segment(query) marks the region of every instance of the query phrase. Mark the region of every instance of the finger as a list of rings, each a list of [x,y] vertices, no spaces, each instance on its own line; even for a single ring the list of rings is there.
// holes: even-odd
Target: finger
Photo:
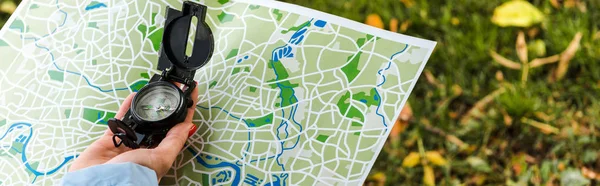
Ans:
[[[195,113],[196,107],[196,106],[198,103],[198,87],[197,87],[192,91],[191,95],[192,101],[193,99],[193,103],[192,107],[188,108],[188,113],[186,118],[184,122],[191,123],[192,123],[193,117]]]
[[[127,112],[130,107],[132,101],[136,93],[129,94],[123,102],[115,116],[115,118],[120,119],[122,119]],[[113,134],[109,127],[105,132],[105,136],[106,135],[112,136]]]
[[[165,138],[161,142],[155,149],[156,151],[168,160],[173,160],[173,162],[183,147],[188,138],[189,130],[195,125],[191,123],[185,122],[181,123],[170,129]]]

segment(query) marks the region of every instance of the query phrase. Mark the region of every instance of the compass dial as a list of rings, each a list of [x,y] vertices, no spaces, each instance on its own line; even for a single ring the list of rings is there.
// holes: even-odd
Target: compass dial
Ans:
[[[141,119],[148,121],[157,121],[162,120],[168,117],[176,111],[178,107],[180,100],[180,92],[173,87],[166,85],[159,85],[150,88],[139,95],[139,98],[135,99],[135,111]]]

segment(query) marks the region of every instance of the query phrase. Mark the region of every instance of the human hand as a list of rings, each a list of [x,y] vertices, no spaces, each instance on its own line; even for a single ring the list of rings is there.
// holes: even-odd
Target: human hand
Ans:
[[[197,127],[192,123],[195,107],[190,107],[188,111],[185,121],[171,128],[166,136],[156,148],[150,149],[132,149],[123,145],[115,147],[112,140],[113,134],[111,130],[107,129],[105,133],[96,141],[89,146],[84,152],[77,157],[70,167],[69,172],[75,171],[96,165],[131,162],[153,169],[157,173],[158,182],[168,171],[187,140],[196,131]],[[117,113],[115,118],[122,118],[126,113],[130,107],[131,102],[135,94],[135,92],[126,98]],[[198,90],[194,89],[191,95],[195,106],[198,100]]]

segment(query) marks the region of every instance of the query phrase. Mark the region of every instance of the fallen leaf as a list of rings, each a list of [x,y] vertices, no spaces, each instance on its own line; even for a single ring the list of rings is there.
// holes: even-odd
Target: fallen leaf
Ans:
[[[524,154],[525,160],[527,163],[533,164],[537,164],[537,159],[528,154]]]
[[[559,171],[563,171],[565,168],[565,164],[562,162],[560,162],[557,167]]]
[[[567,71],[569,63],[579,48],[580,44],[580,41],[582,37],[582,33],[578,32],[565,51],[560,55],[560,59],[559,64],[554,74],[553,79],[555,81],[561,80],[565,75]]]
[[[470,178],[469,179],[466,184],[467,185],[473,185],[471,184],[478,185],[483,185],[485,182],[487,178],[488,177],[484,174],[476,174],[476,175]]]
[[[548,124],[539,122],[531,119],[526,118],[522,118],[521,121],[522,122],[528,124],[541,130],[542,133],[547,134],[558,134],[560,130],[559,129]]]
[[[495,8],[492,20],[493,23],[502,27],[512,26],[521,27],[528,27],[534,24],[541,22],[544,18],[544,16],[540,10],[527,1],[521,0],[513,0],[504,3],[501,5]]]
[[[455,17],[452,17],[451,20],[451,24],[455,26],[459,25],[460,23],[460,22],[459,18]]]
[[[577,4],[577,0],[565,0],[563,5],[565,5],[563,6],[567,8],[571,8],[573,7]]]
[[[584,117],[583,116],[583,112],[580,110],[579,110],[575,113],[575,117],[580,118]]]
[[[580,171],[574,169],[570,169],[561,173],[560,178],[561,185],[577,186],[581,186],[588,185],[590,184],[590,180],[589,180],[582,175]]]
[[[452,89],[453,96],[458,96],[462,95],[463,91],[463,89],[459,86],[461,85],[455,84],[451,87]]]
[[[409,103],[406,103],[400,114],[400,119],[403,121],[409,121],[413,116],[413,112],[411,107]]]
[[[406,103],[401,112],[393,127],[389,137],[392,142],[395,143],[399,141],[399,137],[401,133],[405,131],[409,124],[410,119],[412,118],[413,114],[411,107],[409,103]]]
[[[525,40],[525,36],[523,32],[521,30],[518,34],[517,38],[516,45],[517,54],[519,58],[523,64],[527,64],[528,62],[528,54],[527,45]]]
[[[390,20],[390,31],[394,32],[398,32],[399,22],[396,18],[394,18]]]
[[[408,28],[409,28],[412,23],[410,20],[409,20],[402,22],[402,23],[400,27],[400,31],[402,32],[406,32]]]
[[[381,18],[378,14],[371,14],[367,16],[365,23],[368,25],[376,27],[382,29],[384,28],[384,24]]]
[[[494,51],[490,51],[490,54],[493,59],[500,64],[505,67],[517,70],[521,69],[521,64],[517,63],[505,58]]]
[[[386,181],[386,177],[385,173],[382,172],[378,172],[374,174],[371,178],[371,180],[375,180],[376,181],[378,185],[384,185]]]
[[[548,180],[546,183],[546,186],[553,186],[555,185],[554,182],[557,178],[558,177],[554,174],[552,174],[552,175]]]
[[[551,5],[555,8],[560,8],[560,2],[559,4],[558,0],[550,0]]]
[[[489,165],[482,159],[478,157],[472,156],[467,158],[467,161],[472,168],[473,168],[477,171],[484,172],[490,172],[492,171]]]
[[[439,152],[435,151],[427,151],[425,155],[428,161],[434,164],[435,165],[441,166],[445,166],[447,163],[446,159],[443,157],[442,156]]]
[[[409,103],[406,103],[394,125],[391,132],[389,137],[392,142],[397,142],[399,139],[400,134],[405,131],[409,124],[409,120],[411,119],[413,114],[412,111],[411,107]]]
[[[513,122],[513,120],[511,116],[504,110],[502,110],[502,112],[504,123],[507,126],[511,126]]]
[[[11,14],[15,11],[17,7],[15,3],[12,1],[5,1],[0,4],[0,12],[5,12],[3,13]]]
[[[424,167],[424,171],[423,180],[424,185],[426,185],[430,186],[435,185],[435,174],[433,168],[429,166],[425,165]]]
[[[581,170],[582,175],[589,179],[594,179],[600,181],[600,174],[595,172],[594,171],[589,169],[585,167],[582,167]]]
[[[531,61],[530,64],[530,68],[533,68],[557,62],[560,60],[560,56],[559,55],[556,55],[552,56],[544,58],[537,58]]]
[[[526,162],[524,153],[519,153],[510,158],[512,159],[510,161],[510,162],[512,170],[513,170],[515,175],[519,176],[523,173],[528,169],[528,165]]]
[[[459,116],[458,112],[453,111],[449,111],[451,112],[448,112],[448,116],[452,119],[454,119],[458,118],[458,114]]]
[[[577,6],[579,10],[583,13],[586,13],[587,12],[587,8],[585,4],[586,3],[580,2],[578,2],[576,6]]]
[[[439,83],[435,77],[431,72],[432,71],[430,71],[426,69],[424,72],[424,74],[428,83],[429,83],[436,86],[436,87],[441,88],[444,86],[443,84]]]
[[[469,145],[465,143],[457,137],[453,135],[447,135],[446,137],[446,141],[447,140],[453,143],[459,147],[461,148],[459,149],[465,149],[469,147]]]
[[[415,152],[411,152],[403,159],[402,166],[405,167],[411,168],[418,164],[420,161],[420,157],[419,153]]]
[[[580,126],[579,123],[573,120],[571,122],[571,128],[573,129],[573,133],[575,134],[579,134],[580,133],[579,130],[580,127],[578,126]]]
[[[414,0],[400,0],[400,2],[402,2],[407,8],[411,8],[414,4]]]
[[[501,87],[483,98],[475,103],[473,107],[467,111],[467,112],[460,121],[461,125],[465,125],[470,121],[472,117],[483,110],[485,106],[489,105],[494,99],[506,91],[505,87]]]
[[[400,134],[406,129],[407,123],[400,120],[400,117],[395,123],[393,127],[389,137],[391,142],[395,142],[399,141]]]

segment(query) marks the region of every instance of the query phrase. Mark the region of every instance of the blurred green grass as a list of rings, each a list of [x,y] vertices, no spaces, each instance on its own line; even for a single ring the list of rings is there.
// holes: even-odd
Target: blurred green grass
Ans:
[[[388,29],[391,18],[400,21],[400,33],[437,41],[438,45],[409,100],[413,113],[408,121],[399,123],[396,127],[407,127],[403,130],[395,130],[395,137],[387,142],[367,180],[367,185],[421,185],[425,179],[433,177],[438,185],[566,185],[597,185],[600,181],[585,177],[590,171],[600,173],[600,121],[600,21],[600,1],[566,0],[529,0],[547,17],[542,23],[528,28],[500,27],[490,22],[495,9],[506,0],[458,0],[454,1],[430,0],[284,0],[289,2],[337,15],[361,22],[370,14],[379,14]],[[525,31],[530,58],[551,56],[563,52],[578,31],[582,33],[581,46],[570,62],[564,79],[550,82],[549,78],[558,64],[550,64],[530,70],[527,83],[520,86],[521,72],[501,66],[490,57],[490,49],[519,64],[514,44],[519,31]],[[411,151],[427,156],[425,152],[434,152],[442,156],[437,158],[419,158],[415,167],[401,166],[415,159],[406,158]],[[479,102],[485,97],[500,89],[507,91],[499,92],[487,102]],[[0,27],[10,15],[0,12]],[[483,108],[469,112],[478,102]],[[440,157],[448,163],[436,162]],[[553,7],[552,2],[559,3]]]

